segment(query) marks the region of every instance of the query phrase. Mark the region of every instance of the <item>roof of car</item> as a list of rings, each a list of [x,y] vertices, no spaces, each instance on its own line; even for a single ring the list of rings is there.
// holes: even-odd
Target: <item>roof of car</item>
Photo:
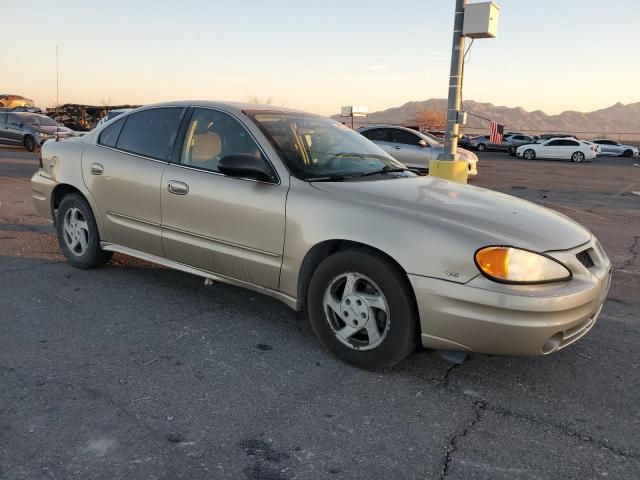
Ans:
[[[146,105],[142,109],[165,106],[199,106],[225,108],[229,110],[234,110],[238,112],[247,111],[265,111],[276,112],[299,113],[308,113],[303,111],[272,105],[263,105],[244,102],[221,101],[201,100],[182,100],[180,101],[172,101]]]

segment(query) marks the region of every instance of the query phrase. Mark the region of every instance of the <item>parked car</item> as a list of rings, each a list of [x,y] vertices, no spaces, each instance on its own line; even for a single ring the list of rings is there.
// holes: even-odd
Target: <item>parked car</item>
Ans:
[[[522,134],[513,134],[505,137],[505,144],[507,145],[509,153],[514,156],[518,146],[535,143],[535,138],[531,136]]]
[[[615,141],[607,139],[595,139],[589,141],[600,146],[601,148],[600,155],[617,156],[630,157],[639,155],[639,148],[634,146],[621,144]]]
[[[96,128],[124,113],[133,110],[132,108],[126,108],[122,109],[114,109],[109,111],[105,116],[100,119],[96,126]]]
[[[479,135],[481,136],[471,137],[466,145],[468,148],[472,148],[478,151],[495,150],[507,150],[509,146],[505,143],[500,144],[492,143],[489,135]]]
[[[81,269],[103,266],[115,251],[200,276],[248,288],[277,298],[293,308],[308,311],[314,333],[327,348],[346,362],[369,368],[390,366],[407,356],[419,342],[429,348],[502,354],[546,355],[577,341],[593,327],[609,289],[611,262],[591,232],[552,210],[497,192],[413,173],[367,138],[331,119],[271,106],[209,102],[178,102],[148,106],[125,114],[71,142],[46,142],[42,147],[41,167],[32,178],[33,199],[38,213],[55,222],[60,248],[70,264]]]
[[[589,145],[573,138],[553,138],[540,143],[536,143],[519,146],[516,150],[516,155],[524,158],[528,160],[532,160],[536,158],[547,159],[559,159],[570,160],[577,163],[595,158],[597,152]]]
[[[422,168],[427,167],[430,160],[435,159],[444,151],[443,145],[435,138],[427,134],[421,133],[409,128],[396,126],[382,125],[361,127],[358,132],[373,142],[390,155],[407,166]],[[477,167],[478,159],[476,155],[468,150],[458,149],[461,160],[468,162],[468,175],[477,175]]]
[[[0,143],[7,145],[17,145],[22,146],[31,152],[38,146],[43,144],[47,140],[56,138],[63,139],[78,136],[75,132],[59,124],[54,120],[45,115],[32,113],[16,112],[2,112],[0,115]]]

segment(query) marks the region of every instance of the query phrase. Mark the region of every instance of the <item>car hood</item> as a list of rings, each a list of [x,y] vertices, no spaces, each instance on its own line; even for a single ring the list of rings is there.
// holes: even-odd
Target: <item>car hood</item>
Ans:
[[[468,238],[477,244],[476,248],[492,244],[510,245],[542,252],[568,249],[590,241],[591,233],[579,224],[559,213],[524,200],[491,190],[426,176],[383,180],[336,182],[317,182],[312,184],[317,188],[333,195],[340,195],[354,202],[365,202],[380,210],[387,210],[390,215],[409,215],[428,225],[441,227]]]

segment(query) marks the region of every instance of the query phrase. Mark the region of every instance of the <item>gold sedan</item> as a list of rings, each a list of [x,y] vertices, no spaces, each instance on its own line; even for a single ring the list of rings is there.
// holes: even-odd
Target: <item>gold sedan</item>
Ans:
[[[526,355],[547,355],[579,339],[593,327],[609,288],[611,264],[599,243],[588,230],[558,213],[497,192],[420,175],[409,170],[363,136],[330,119],[281,108],[214,102],[180,102],[149,106],[122,114],[81,138],[44,144],[41,154],[41,167],[32,178],[33,198],[39,213],[55,222],[62,251],[72,265],[83,269],[104,265],[115,251],[211,279],[238,285],[278,298],[294,309],[307,309],[314,331],[325,346],[344,361],[370,368],[389,366],[405,358],[417,345],[447,351]]]

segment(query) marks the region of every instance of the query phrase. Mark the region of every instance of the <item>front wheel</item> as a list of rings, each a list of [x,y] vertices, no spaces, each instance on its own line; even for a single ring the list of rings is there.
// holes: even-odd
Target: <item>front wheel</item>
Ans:
[[[516,154],[516,148],[512,146],[510,146],[509,149],[509,153],[511,156],[515,156]]]
[[[418,330],[418,315],[410,285],[404,273],[390,261],[377,253],[364,250],[353,249],[341,251],[325,259],[314,272],[308,291],[308,306],[311,324],[316,335],[324,346],[342,360],[362,368],[386,368],[398,363],[412,352],[417,344]]]
[[[624,151],[623,156],[628,158],[633,156],[633,151],[629,149],[628,149]]]
[[[571,159],[571,160],[576,163],[580,163],[585,160],[585,155],[581,152],[576,152],[572,154]]]
[[[487,148],[486,144],[480,143],[482,144],[478,144],[477,149],[477,150],[482,152],[487,150]]]
[[[523,157],[528,160],[532,160],[535,159],[536,155],[535,151],[531,149],[527,149],[523,154]]]
[[[78,194],[69,194],[63,198],[57,211],[56,224],[59,243],[63,253],[71,265],[78,268],[87,269],[102,266],[110,260],[112,253],[103,251],[100,247],[100,238],[95,218],[89,205],[83,197]]]
[[[24,146],[28,152],[32,152],[35,150],[36,144],[34,137],[30,135],[26,135],[24,138],[23,142]]]

